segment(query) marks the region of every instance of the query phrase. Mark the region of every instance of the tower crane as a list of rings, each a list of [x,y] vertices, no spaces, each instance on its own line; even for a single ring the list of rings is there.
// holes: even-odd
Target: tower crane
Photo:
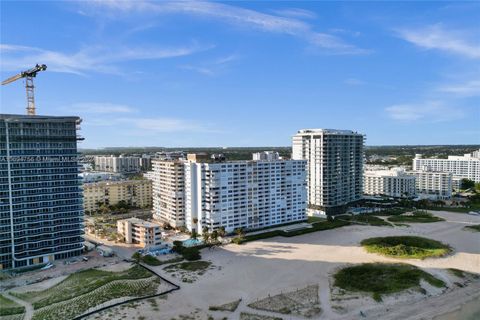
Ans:
[[[36,77],[37,73],[41,71],[45,71],[48,67],[44,64],[37,64],[34,68],[24,71],[3,81],[1,84],[4,85],[8,84],[22,78],[25,78],[25,83],[27,99],[27,115],[35,115],[34,87],[33,78]]]

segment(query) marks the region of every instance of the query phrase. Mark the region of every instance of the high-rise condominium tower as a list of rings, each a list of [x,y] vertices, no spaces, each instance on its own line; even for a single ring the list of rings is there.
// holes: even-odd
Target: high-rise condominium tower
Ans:
[[[81,120],[77,117],[62,117],[10,115],[0,114],[0,269],[8,269],[29,266],[81,254],[83,246],[83,208],[77,149],[77,130]]]
[[[344,212],[348,204],[362,198],[363,178],[364,143],[364,135],[350,130],[315,129],[299,130],[293,138],[292,159],[308,159],[308,208],[309,214],[325,214],[332,215]]]

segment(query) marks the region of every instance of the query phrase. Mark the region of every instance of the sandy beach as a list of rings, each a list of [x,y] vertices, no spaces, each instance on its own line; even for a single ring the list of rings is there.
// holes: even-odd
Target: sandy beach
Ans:
[[[441,315],[460,309],[462,305],[480,297],[480,280],[465,281],[460,288],[460,280],[445,269],[454,268],[474,273],[480,273],[480,234],[464,230],[463,226],[480,223],[480,217],[448,212],[433,212],[438,216],[445,218],[445,222],[418,224],[410,224],[410,227],[394,227],[351,226],[289,238],[279,237],[237,245],[233,244],[212,250],[202,250],[202,259],[212,262],[213,267],[192,283],[183,283],[159,267],[155,269],[172,281],[180,284],[181,289],[158,301],[159,311],[152,311],[149,301],[138,303],[132,308],[125,308],[98,315],[91,319],[108,319],[107,315],[137,319],[206,319],[210,316],[214,319],[239,319],[240,312],[248,312],[279,317],[283,319],[306,319],[301,317],[251,309],[248,304],[263,298],[304,288],[310,285],[318,285],[318,296],[322,312],[314,319],[432,319]],[[412,264],[436,276],[447,284],[447,288],[441,289],[425,286],[426,294],[410,290],[385,297],[380,304],[367,295],[353,294],[350,300],[332,301],[331,275],[337,270],[346,265],[366,262],[400,262]],[[368,253],[358,244],[365,238],[390,235],[414,235],[428,237],[451,245],[455,251],[450,255],[442,258],[419,260],[399,260]],[[242,299],[236,311],[232,313],[228,312],[208,311],[209,307],[228,303],[238,299]]]

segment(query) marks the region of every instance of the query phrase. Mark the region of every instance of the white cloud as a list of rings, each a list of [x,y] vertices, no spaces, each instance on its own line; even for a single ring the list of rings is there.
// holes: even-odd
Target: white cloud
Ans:
[[[149,60],[179,57],[190,55],[200,51],[212,48],[195,45],[173,48],[145,47],[140,48],[122,47],[113,47],[109,48],[98,46],[86,48],[73,53],[66,53],[33,47],[22,46],[7,44],[1,44],[0,49],[2,56],[0,63],[1,69],[5,71],[18,71],[24,68],[30,68],[35,62],[46,64],[49,71],[78,74],[83,75],[87,73],[94,72],[113,74],[122,74],[122,70],[117,65],[122,62],[138,60]]]
[[[281,16],[296,18],[313,19],[317,17],[316,13],[308,10],[297,8],[286,8],[288,9],[274,10],[273,12]]]
[[[347,43],[335,36],[314,31],[311,25],[301,20],[290,17],[284,17],[276,15],[262,13],[257,11],[236,6],[215,2],[193,1],[160,2],[138,1],[103,1],[91,1],[87,2],[88,7],[94,10],[94,14],[106,15],[106,10],[110,9],[111,17],[117,17],[122,13],[130,15],[135,13],[150,14],[185,14],[193,16],[206,17],[222,20],[230,24],[263,31],[288,35],[301,38],[316,46],[341,54],[363,54],[369,52]]]
[[[437,101],[427,101],[429,102],[414,104],[403,104],[393,105],[385,109],[388,116],[394,120],[405,122],[425,121],[428,122],[438,122],[454,120],[464,117],[463,111],[457,108],[445,105],[444,103]]]
[[[474,96],[480,96],[480,80],[471,80],[463,83],[445,85],[438,88],[438,91],[442,92],[449,93],[459,96],[465,97]]]
[[[365,85],[366,83],[365,81],[355,78],[349,78],[344,81],[345,84],[353,86],[358,86]]]
[[[89,114],[116,114],[133,113],[137,111],[137,110],[126,105],[116,104],[111,103],[91,102],[84,103],[77,103],[72,105],[67,109],[71,112],[82,114],[84,113]]]
[[[430,26],[416,29],[402,29],[397,31],[399,36],[405,40],[425,49],[434,49],[443,51],[454,54],[460,55],[468,58],[479,59],[480,57],[480,35],[477,30],[477,34],[471,35],[463,31],[456,31],[448,30],[439,24]]]

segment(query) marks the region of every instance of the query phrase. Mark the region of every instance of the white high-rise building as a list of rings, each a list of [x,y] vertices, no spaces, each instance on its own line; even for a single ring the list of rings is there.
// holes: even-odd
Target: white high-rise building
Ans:
[[[185,225],[185,209],[184,198],[185,196],[184,161],[178,160],[169,160],[153,159],[152,164],[153,170],[150,174],[153,184],[153,216],[155,220],[167,223],[171,226],[177,228]]]
[[[211,231],[220,227],[225,227],[226,232],[231,232],[238,228],[242,228],[250,230],[298,221],[306,221],[306,161],[300,160],[273,160],[271,161],[238,161],[213,163],[188,161],[185,165],[185,220],[187,229],[202,232],[204,227]]]
[[[299,130],[293,138],[292,158],[308,160],[308,202],[309,214],[313,215],[320,214],[336,214],[344,212],[348,204],[361,199],[363,191],[364,135],[350,130],[316,129]]]
[[[306,161],[300,160],[286,160],[234,161],[230,162],[220,161],[204,156],[188,155],[188,160],[153,160],[153,194],[154,218],[158,221],[168,222],[172,226],[179,227],[183,226],[190,231],[195,230],[201,233],[204,227],[211,231],[220,227],[224,227],[228,233],[238,228],[255,229],[297,221],[304,221],[306,217]]]
[[[464,178],[472,180],[476,182],[480,182],[480,149],[470,154],[464,154],[464,156],[448,156],[448,159],[422,158],[422,154],[416,154],[413,160],[413,171],[422,170],[427,171],[448,172],[452,173],[454,177],[460,179]]]
[[[403,169],[397,168],[398,169],[386,170],[372,170],[364,172],[364,194],[369,195],[379,195],[393,197],[400,197],[408,198],[416,195],[415,177],[406,173]]]

